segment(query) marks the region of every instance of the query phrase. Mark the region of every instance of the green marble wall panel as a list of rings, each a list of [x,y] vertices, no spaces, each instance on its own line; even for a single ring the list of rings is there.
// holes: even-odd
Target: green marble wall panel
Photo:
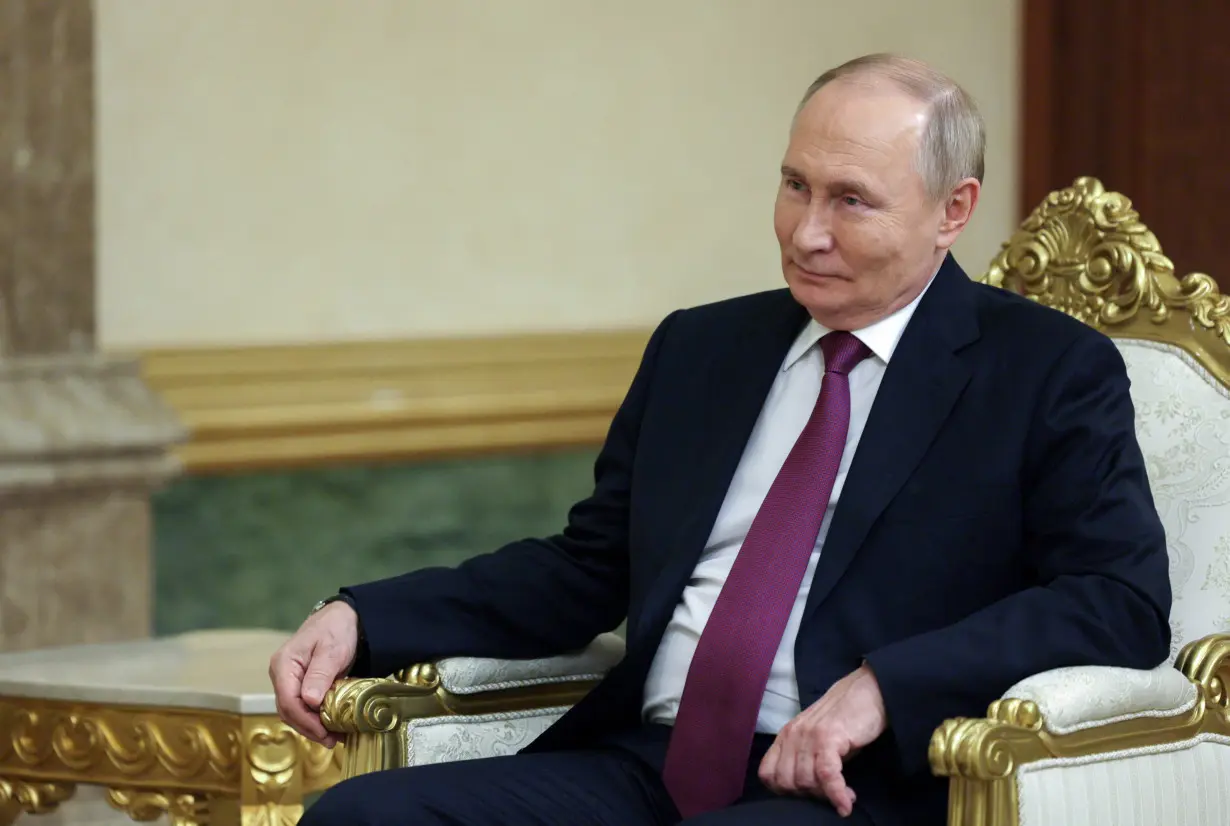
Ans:
[[[431,565],[450,565],[518,538],[554,533],[562,527],[569,507],[592,488],[592,451],[525,456],[496,457],[392,466],[348,467],[181,478],[155,496],[155,631],[160,634],[230,626],[295,629],[315,601],[343,586]]]

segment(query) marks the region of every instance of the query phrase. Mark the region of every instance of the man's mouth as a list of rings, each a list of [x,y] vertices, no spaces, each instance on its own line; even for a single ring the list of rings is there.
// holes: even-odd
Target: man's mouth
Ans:
[[[824,281],[841,280],[847,280],[843,276],[829,272],[817,272],[801,265],[796,262],[792,262],[792,266],[794,266],[804,278],[814,280]]]

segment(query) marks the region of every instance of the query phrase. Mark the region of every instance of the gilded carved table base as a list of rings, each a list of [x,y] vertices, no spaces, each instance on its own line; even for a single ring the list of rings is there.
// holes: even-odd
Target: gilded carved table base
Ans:
[[[189,793],[161,792],[116,788],[109,788],[107,792],[107,800],[115,808],[126,813],[131,819],[144,822],[154,821],[166,814],[173,826],[202,826],[209,821],[209,804],[205,796]]]
[[[151,821],[167,816],[174,826],[293,826],[302,815],[304,794],[326,788],[340,779],[341,754],[303,740],[275,717],[165,708],[122,708],[0,696],[0,826],[9,826],[22,814],[48,814],[71,797],[77,784],[106,787],[108,803],[137,821]]]
[[[18,779],[6,779],[0,776],[0,826],[10,826],[22,813],[41,814],[53,812],[63,802],[71,797],[75,790],[75,785],[71,783],[41,782],[29,782]]]

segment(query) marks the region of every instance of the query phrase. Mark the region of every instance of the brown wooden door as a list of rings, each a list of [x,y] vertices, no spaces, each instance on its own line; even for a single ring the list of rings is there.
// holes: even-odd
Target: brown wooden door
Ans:
[[[1230,289],[1230,69],[1230,1],[1211,0],[1024,0],[1024,79],[1022,211],[1027,214],[1049,191],[1068,185],[1076,176],[1091,175],[1130,198],[1180,274],[1200,270],[1214,276],[1224,289]]]

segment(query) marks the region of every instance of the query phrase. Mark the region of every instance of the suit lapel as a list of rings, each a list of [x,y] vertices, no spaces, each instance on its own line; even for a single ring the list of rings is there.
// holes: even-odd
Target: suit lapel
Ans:
[[[697,564],[764,403],[788,351],[807,319],[806,312],[794,301],[787,289],[773,292],[765,310],[747,319],[747,323],[724,332],[719,347],[707,362],[691,403],[697,407],[699,437],[693,468],[688,474],[690,491],[680,498],[686,503],[667,542],[668,551],[654,582],[643,621],[635,631],[660,633],[659,625],[664,625]]]
[[[969,368],[955,352],[979,336],[973,299],[975,287],[949,255],[910,321],[886,370],[849,471],[812,580],[803,620],[825,599],[845,571],[873,525],[921,461],[970,378]]]

